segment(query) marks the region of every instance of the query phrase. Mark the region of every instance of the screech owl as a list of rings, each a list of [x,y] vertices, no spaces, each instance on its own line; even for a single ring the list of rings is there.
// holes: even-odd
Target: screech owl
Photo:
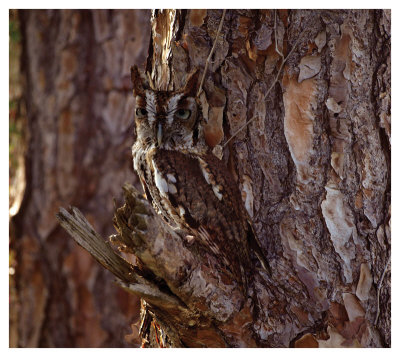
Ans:
[[[250,265],[249,244],[253,247],[264,268],[266,264],[248,219],[237,184],[223,162],[212,154],[203,137],[201,109],[195,99],[199,72],[197,71],[188,76],[184,87],[175,91],[159,91],[151,89],[144,75],[135,66],[130,69],[133,86],[133,92],[136,99],[135,119],[137,138],[132,148],[134,168],[138,174],[147,198],[165,221],[172,226],[178,227],[191,236],[205,249],[215,255],[220,260],[239,282],[246,285],[246,271]]]

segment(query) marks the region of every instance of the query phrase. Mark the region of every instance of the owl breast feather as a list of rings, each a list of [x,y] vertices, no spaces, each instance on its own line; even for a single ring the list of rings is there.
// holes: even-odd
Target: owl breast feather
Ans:
[[[153,185],[149,190],[157,207],[177,225],[198,237],[211,249],[223,256],[236,256],[240,250],[246,256],[247,248],[246,244],[247,220],[243,210],[243,205],[240,194],[236,184],[224,164],[213,155],[198,156],[177,151],[158,149],[147,161],[151,160]]]

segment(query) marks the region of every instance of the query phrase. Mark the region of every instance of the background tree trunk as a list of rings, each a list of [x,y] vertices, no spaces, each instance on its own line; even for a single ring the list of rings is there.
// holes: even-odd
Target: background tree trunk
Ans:
[[[193,258],[175,237],[168,239],[175,249],[168,250],[167,241],[161,253],[141,257],[156,275],[163,278],[169,288],[197,316],[187,321],[165,309],[154,308],[155,315],[187,346],[294,346],[299,347],[390,346],[390,11],[372,10],[278,10],[228,10],[204,86],[208,107],[208,122],[204,131],[213,143],[222,145],[247,122],[252,121],[223,148],[223,159],[236,177],[247,208],[272,269],[271,276],[254,270],[253,301],[239,312],[226,308],[230,304],[235,307],[234,295],[228,293],[224,304],[217,304],[227,291],[225,282],[192,278],[190,291],[178,284],[180,276],[171,274]],[[112,39],[95,40],[104,27],[97,27],[89,42],[80,42],[83,36],[55,29],[64,22],[53,20],[40,41],[51,49],[62,45],[56,34],[68,42],[76,38],[77,44],[60,51],[58,76],[69,75],[77,81],[49,81],[53,61],[48,61],[49,51],[38,51],[34,41],[26,42],[28,63],[28,109],[32,141],[27,162],[31,162],[26,198],[16,221],[19,257],[17,274],[20,301],[27,301],[20,314],[28,323],[28,328],[21,328],[21,341],[36,340],[48,345],[57,322],[58,341],[69,341],[66,318],[68,309],[86,314],[93,307],[110,312],[101,316],[102,322],[115,319],[119,324],[127,322],[123,314],[130,308],[104,298],[107,290],[113,291],[111,284],[95,278],[103,273],[95,267],[91,276],[81,273],[90,262],[81,257],[66,259],[73,249],[55,226],[43,224],[62,202],[81,206],[85,214],[105,234],[111,233],[106,207],[110,208],[110,187],[132,178],[130,152],[124,157],[122,146],[106,147],[121,134],[121,126],[130,127],[130,120],[114,122],[106,116],[118,111],[132,113],[131,107],[115,98],[128,98],[124,92],[110,90],[106,101],[103,86],[107,72],[116,70],[108,56],[122,56]],[[187,73],[194,67],[204,69],[222,14],[221,10],[157,11],[152,21],[152,36],[146,68],[158,89],[179,87]],[[41,26],[54,13],[26,12],[26,36],[35,32],[28,25],[33,18]],[[90,67],[86,72],[68,55],[79,43]],[[71,306],[71,294],[77,300],[79,286],[85,293],[85,304]],[[33,190],[46,184],[56,188],[57,195],[42,195],[43,189]],[[93,62],[101,61],[100,48],[104,47],[105,67],[98,72]],[[158,239],[153,231],[153,239],[146,242],[148,250],[153,253]],[[204,287],[218,293],[209,301],[210,293],[201,299]],[[96,315],[87,323],[88,329],[100,325]],[[96,21],[80,21],[71,16],[71,21],[84,27]],[[108,159],[124,167],[126,171],[105,165]],[[92,18],[89,12],[78,12],[77,19]],[[69,162],[64,155],[73,152],[75,159],[64,169]],[[290,52],[282,70],[278,72],[284,58]],[[164,316],[174,316],[169,326]],[[66,149],[54,148],[58,141]],[[76,274],[79,285],[69,277]],[[48,62],[37,59],[41,53]],[[52,109],[51,115],[40,114]],[[39,332],[31,326],[39,324]],[[47,134],[54,127],[54,136]]]
[[[131,332],[130,326],[139,316],[139,300],[113,284],[113,277],[93,260],[89,254],[75,244],[59,226],[55,216],[60,206],[78,206],[94,224],[98,231],[105,235],[115,232],[112,226],[113,197],[121,198],[123,182],[135,182],[131,160],[131,147],[133,143],[133,103],[130,80],[130,65],[144,65],[150,38],[150,11],[123,11],[19,10],[22,37],[22,69],[25,77],[24,96],[27,108],[28,136],[25,164],[27,184],[22,204],[11,225],[12,247],[16,252],[16,285],[18,302],[11,301],[11,310],[17,311],[17,320],[10,323],[10,346],[29,347],[112,347],[133,346],[124,340],[124,336]]]

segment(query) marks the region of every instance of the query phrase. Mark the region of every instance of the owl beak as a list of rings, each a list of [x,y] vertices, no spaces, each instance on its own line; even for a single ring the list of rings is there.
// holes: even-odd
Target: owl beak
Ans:
[[[157,138],[158,146],[160,146],[162,142],[162,125],[160,122],[158,125]]]

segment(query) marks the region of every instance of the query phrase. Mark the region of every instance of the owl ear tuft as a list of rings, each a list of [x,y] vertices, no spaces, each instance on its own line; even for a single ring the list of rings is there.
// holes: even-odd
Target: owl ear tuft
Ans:
[[[186,83],[182,91],[185,95],[194,97],[196,94],[198,87],[197,85],[199,76],[200,73],[198,69],[196,69],[189,74],[188,75],[186,81]]]
[[[133,90],[134,96],[145,96],[144,91],[149,88],[149,84],[146,77],[142,71],[140,71],[136,65],[132,66],[131,67],[131,79],[133,86]]]

